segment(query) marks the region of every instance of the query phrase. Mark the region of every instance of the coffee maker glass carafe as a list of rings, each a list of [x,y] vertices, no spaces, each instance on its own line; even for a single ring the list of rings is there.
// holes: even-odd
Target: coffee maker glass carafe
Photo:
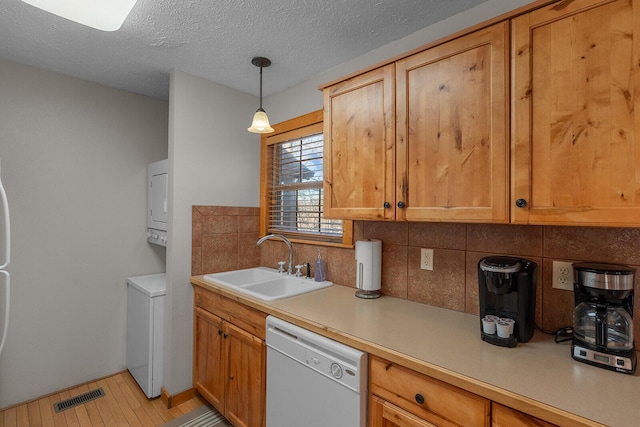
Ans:
[[[634,333],[633,322],[633,292],[634,270],[626,266],[600,263],[573,263],[575,280],[574,287],[575,308],[573,318],[573,327],[574,331],[572,353],[574,359],[601,367],[626,373],[634,373],[636,360],[633,338]]]
[[[575,308],[574,315],[574,333],[578,339],[589,344],[600,346],[613,350],[631,350],[633,347],[633,320],[623,307],[607,306],[594,303],[582,302]]]

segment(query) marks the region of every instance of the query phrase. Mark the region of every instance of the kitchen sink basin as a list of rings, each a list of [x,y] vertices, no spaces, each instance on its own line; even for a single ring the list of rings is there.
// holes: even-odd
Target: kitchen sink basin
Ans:
[[[277,279],[271,280],[249,285],[242,287],[241,291],[267,301],[280,299],[302,294],[313,291],[332,286],[332,282],[327,281],[317,282],[312,279],[302,278],[298,278],[285,275]]]
[[[317,282],[312,279],[308,279],[304,277],[297,277],[277,272],[277,270],[263,267],[209,274],[204,276],[204,280],[218,285],[223,286],[248,295],[264,301],[270,301],[287,298],[325,288],[334,285],[329,281]]]
[[[273,269],[262,267],[253,268],[238,270],[217,273],[209,274],[203,277],[205,280],[214,282],[226,286],[233,287],[242,286],[250,283],[261,282],[267,280],[279,278],[282,274]]]

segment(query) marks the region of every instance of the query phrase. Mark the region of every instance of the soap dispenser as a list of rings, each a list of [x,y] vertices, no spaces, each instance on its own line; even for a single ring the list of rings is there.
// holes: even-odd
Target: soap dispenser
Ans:
[[[316,282],[321,282],[325,280],[325,265],[326,267],[325,261],[321,258],[320,249],[318,249],[318,254],[314,267],[314,278]]]

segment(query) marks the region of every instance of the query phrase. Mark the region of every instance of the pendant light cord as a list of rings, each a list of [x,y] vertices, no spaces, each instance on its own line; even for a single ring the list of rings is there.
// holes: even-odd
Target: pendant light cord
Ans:
[[[260,109],[262,109],[262,74],[263,68],[264,67],[260,66]]]

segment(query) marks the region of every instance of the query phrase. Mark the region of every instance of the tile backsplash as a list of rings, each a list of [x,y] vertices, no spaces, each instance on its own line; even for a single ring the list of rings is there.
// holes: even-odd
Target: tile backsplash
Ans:
[[[192,260],[191,275],[198,275],[245,268],[260,266],[260,251],[256,244],[259,237],[259,208],[249,207],[192,206]]]
[[[379,239],[383,241],[382,293],[388,295],[473,314],[479,313],[478,294],[477,263],[481,258],[491,255],[508,255],[530,259],[539,264],[536,321],[543,329],[552,330],[572,324],[573,292],[551,288],[552,261],[596,261],[625,264],[639,269],[635,279],[636,296],[640,290],[640,228],[622,228],[506,225],[483,224],[383,222],[354,221],[354,239]],[[259,208],[193,206],[193,235],[192,274],[196,275],[260,265],[277,268],[277,261],[287,259],[288,253],[285,245],[276,241],[267,241],[260,247],[255,246],[259,237]],[[327,279],[337,284],[355,288],[356,268],[354,248],[347,248],[294,244],[294,263],[314,263],[318,248],[327,263]],[[420,248],[434,248],[434,270],[420,270]],[[637,301],[634,308],[635,341],[640,343],[640,307]]]

